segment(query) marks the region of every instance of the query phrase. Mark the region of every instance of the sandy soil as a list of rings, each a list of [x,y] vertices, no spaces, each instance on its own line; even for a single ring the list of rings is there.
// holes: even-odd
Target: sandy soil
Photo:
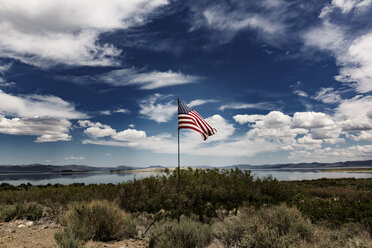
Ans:
[[[31,222],[16,220],[18,221],[14,221],[5,223],[0,223],[0,248],[49,248],[58,247],[54,239],[54,233],[62,228],[61,226],[50,221],[41,221]],[[91,241],[86,244],[86,248],[99,248],[103,247],[112,248],[143,248],[147,247],[147,242],[144,240],[129,239],[118,242],[103,243],[101,242],[93,242]]]

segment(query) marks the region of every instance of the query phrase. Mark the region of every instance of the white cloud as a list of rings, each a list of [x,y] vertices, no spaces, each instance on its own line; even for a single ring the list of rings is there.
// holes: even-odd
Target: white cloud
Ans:
[[[102,124],[98,122],[95,123],[88,120],[79,120],[78,122],[81,127],[88,128],[83,132],[94,138],[98,138],[115,135],[116,133],[116,131],[109,126],[107,125]]]
[[[296,112],[293,117],[292,128],[317,128],[329,126],[334,125],[334,122],[331,117],[323,113],[315,112]]]
[[[15,135],[27,135],[38,136],[35,142],[42,142],[65,141],[69,141],[71,138],[69,131],[71,124],[69,121],[62,119],[57,119],[46,117],[19,118],[9,119],[5,117],[0,115],[0,133]]]
[[[14,87],[16,84],[13,82],[5,82],[1,77],[0,80],[0,89],[1,87],[3,88]]]
[[[27,63],[40,66],[49,66],[54,63],[62,63],[70,65],[94,65],[103,66],[117,64],[115,57],[122,52],[110,44],[99,44],[99,35],[104,32],[122,29],[145,23],[147,16],[152,15],[157,8],[168,4],[167,0],[136,0],[132,1],[110,0],[68,0],[64,1],[52,0],[12,0],[0,5],[0,56],[5,57],[15,58]]]
[[[0,114],[21,117],[47,116],[52,118],[71,119],[85,118],[88,116],[83,113],[76,110],[74,105],[58,97],[50,95],[30,95],[16,96],[6,93],[0,89]]]
[[[202,79],[196,76],[186,75],[180,72],[174,72],[170,70],[165,72],[157,71],[141,72],[133,68],[126,69],[114,70],[99,77],[99,81],[115,86],[121,86],[136,85],[140,87],[140,89],[149,90],[172,86],[192,83],[196,83]]]
[[[283,30],[284,28],[282,24],[278,22],[274,22],[268,19],[261,15],[257,14],[247,14],[246,12],[244,16],[242,13],[236,12],[227,12],[219,7],[214,7],[204,11],[203,14],[206,20],[208,26],[212,28],[218,29],[226,31],[230,31],[235,32],[240,30],[249,28],[252,29],[257,29],[265,33],[272,34],[277,33]]]
[[[112,112],[119,113],[128,114],[131,112],[127,109],[120,108],[120,109],[115,110]]]
[[[203,141],[199,134],[190,130],[183,130],[181,133],[181,148],[183,154],[218,156],[250,156],[260,152],[277,149],[276,145],[268,143],[262,139],[251,140],[247,135],[241,136],[237,138],[232,138],[235,130],[234,126],[231,124],[220,115],[214,115],[214,116],[206,118],[206,121],[218,130],[216,134],[210,137],[207,142]],[[158,153],[177,154],[177,139],[175,135],[167,134],[162,134],[154,136],[146,136],[145,132],[131,129],[132,134],[121,140],[113,134],[110,139],[87,139],[82,142],[85,144],[90,144],[114,146],[130,147],[136,149],[143,149],[152,151]],[[81,121],[80,124],[84,127],[88,127],[92,125],[99,126],[107,126],[100,123],[88,123],[85,121]],[[125,132],[129,133],[128,129],[121,132],[117,132],[117,134]]]
[[[358,92],[364,93],[372,91],[372,59],[370,55],[372,52],[372,31],[360,37],[355,39],[351,45],[348,48],[347,52],[342,54],[338,54],[338,59],[343,66],[340,71],[339,75],[334,78],[337,80],[343,82],[356,82],[356,88]]]
[[[172,95],[162,95],[157,93],[144,99],[139,102],[140,110],[140,114],[147,118],[155,121],[159,123],[170,121],[177,112],[177,103],[175,99],[171,100]],[[201,99],[196,99],[185,105],[193,107],[212,102],[216,101],[212,99],[207,100]]]
[[[353,139],[357,141],[372,141],[372,126],[370,130],[365,130],[361,131],[359,135],[355,136],[352,136]]]
[[[131,141],[139,139],[145,139],[147,134],[143,131],[139,131],[134,129],[127,129],[120,132],[118,132],[114,129],[112,128],[108,125],[103,124],[99,122],[92,122],[88,120],[79,120],[78,122],[81,127],[85,128],[84,133],[94,138],[110,137],[114,139],[114,140],[123,141]]]
[[[212,136],[211,135],[208,139],[208,143],[209,142],[220,140],[224,140],[231,136],[232,136],[235,131],[233,124],[228,123],[222,116],[218,115],[212,115],[214,116],[205,119],[205,121],[218,131],[217,132],[217,133]]]
[[[12,65],[12,63],[6,63],[8,64],[4,64],[0,65],[0,74],[4,75],[6,71],[10,69]]]
[[[354,87],[358,92],[363,93],[372,91],[372,59],[369,55],[372,51],[372,33],[370,29],[365,29],[355,28],[351,18],[358,20],[359,10],[348,14],[352,9],[361,10],[371,6],[372,1],[337,0],[332,2],[332,4],[325,7],[320,15],[322,23],[320,26],[307,30],[303,36],[305,45],[309,47],[314,47],[318,49],[330,52],[335,58],[337,63],[340,67],[339,75],[335,76],[335,79],[341,82],[346,83]],[[333,22],[333,14],[336,9],[341,9],[344,14],[340,16]],[[343,17],[345,20],[343,25],[335,24],[340,22]]]
[[[371,111],[372,107],[372,96],[367,96],[363,97],[357,96],[351,99],[343,100],[341,104],[336,108],[334,117],[342,128],[345,130],[363,130],[372,129],[372,120],[369,116],[369,112]]]
[[[191,9],[195,12],[196,20],[193,29],[201,27],[207,27],[215,32],[213,38],[215,38],[217,33],[220,42],[230,41],[238,32],[246,30],[253,30],[257,33],[259,37],[267,42],[277,39],[285,33],[287,27],[286,20],[288,12],[286,14],[288,4],[283,1],[271,1],[249,2],[245,1],[239,2],[236,1],[230,4],[216,3],[206,7],[202,6],[192,6]]]
[[[297,141],[299,144],[310,145],[320,145],[323,141],[318,139],[314,139],[309,135],[304,135],[306,136],[297,139]]]
[[[340,9],[343,14],[348,14],[351,10],[355,9],[357,11],[358,11],[362,10],[370,6],[372,2],[372,0],[332,0],[332,3],[324,7],[320,15],[321,18],[325,17],[335,9]]]
[[[368,145],[360,146],[362,145],[353,146],[342,148],[331,148],[329,147],[325,149],[317,149],[305,151],[292,151],[289,156],[289,159],[296,161],[302,161],[315,162],[313,161],[322,162],[331,162],[347,160],[354,160],[369,159],[372,154],[372,145]]]
[[[312,28],[304,33],[305,46],[316,47],[320,49],[330,51],[334,51],[343,50],[345,45],[345,41],[344,32],[343,28],[334,24],[330,23],[326,21],[322,23],[319,27]]]
[[[80,156],[69,156],[64,158],[66,160],[84,160],[87,158]]]
[[[338,91],[336,91],[332,88],[322,88],[315,94],[317,95],[313,98],[316,100],[321,101],[324,103],[338,103],[342,101],[342,99]]]
[[[125,109],[120,108],[122,109],[112,110],[105,110],[99,111],[99,114],[104,115],[111,115],[115,113],[129,114],[130,112],[129,110]]]
[[[256,122],[258,120],[262,120],[264,117],[264,115],[256,115],[258,114],[250,115],[245,114],[243,115],[240,114],[238,115],[233,116],[233,119],[240,124],[251,123]]]
[[[139,139],[143,139],[146,138],[146,134],[144,131],[140,131],[133,129],[126,129],[126,130],[119,132],[113,135],[112,136],[113,139],[121,141],[131,141]]]
[[[175,103],[175,100],[169,100],[170,96],[166,96],[159,94],[155,94],[151,96],[148,96],[150,97],[144,99],[139,102],[140,108],[140,114],[144,116],[149,119],[153,120],[160,123],[169,121],[177,112],[177,107]]]
[[[271,108],[268,103],[251,103],[253,104],[247,103],[229,103],[231,104],[226,104],[221,106],[219,109],[219,110],[223,111],[226,109],[269,109]]]
[[[211,99],[205,99],[207,100],[201,99],[197,99],[192,101],[188,103],[187,102],[187,106],[191,108],[197,106],[202,105],[208,103],[213,103],[218,101]]]
[[[292,91],[297,95],[303,97],[308,97],[308,94],[305,92],[301,90],[297,90],[299,89]]]

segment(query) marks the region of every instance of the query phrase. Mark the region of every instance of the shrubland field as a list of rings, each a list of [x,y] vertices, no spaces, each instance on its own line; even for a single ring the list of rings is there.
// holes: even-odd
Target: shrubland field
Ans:
[[[86,185],[82,184],[34,186],[29,184],[17,186],[6,184],[0,184],[0,221],[6,222],[16,219],[27,219],[31,220],[46,219],[61,223],[64,228],[55,234],[55,240],[60,247],[82,247],[90,240],[104,241],[117,240],[131,237],[145,240],[149,247],[306,247],[372,247],[372,179],[325,179],[301,181],[280,182],[270,177],[262,179],[254,179],[249,171],[208,169],[183,169],[181,173],[181,188],[180,205],[177,196],[177,180],[176,171],[170,172],[166,175],[135,180],[117,185],[112,184]],[[177,222],[178,213],[182,213],[181,222]]]

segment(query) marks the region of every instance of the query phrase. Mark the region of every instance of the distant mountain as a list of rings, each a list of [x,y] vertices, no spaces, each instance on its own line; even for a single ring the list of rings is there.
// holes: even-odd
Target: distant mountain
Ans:
[[[366,160],[364,161],[348,161],[344,162],[326,163],[319,163],[315,162],[311,163],[298,163],[280,164],[258,165],[240,164],[231,166],[223,167],[226,168],[235,168],[251,170],[258,169],[269,169],[273,170],[278,169],[316,169],[339,168],[371,168],[372,166],[372,160]]]
[[[68,173],[83,172],[106,171],[114,171],[131,170],[153,168],[167,168],[159,165],[135,167],[124,165],[120,165],[116,167],[98,167],[82,165],[66,165],[58,166],[54,165],[32,164],[27,165],[0,165],[0,173]],[[240,164],[231,166],[219,167],[227,169],[236,168],[248,170],[266,169],[275,170],[282,170],[305,169],[317,169],[340,168],[372,168],[372,160],[367,160],[363,161],[352,161],[329,163],[300,163],[276,164],[258,165]],[[215,168],[212,166],[192,166],[195,168],[199,168],[210,169]]]
[[[128,170],[139,169],[136,167],[125,166],[111,167],[98,167],[82,165],[65,165],[59,166],[53,165],[33,164],[28,165],[0,165],[0,173],[63,173],[86,172],[100,171],[119,170]]]

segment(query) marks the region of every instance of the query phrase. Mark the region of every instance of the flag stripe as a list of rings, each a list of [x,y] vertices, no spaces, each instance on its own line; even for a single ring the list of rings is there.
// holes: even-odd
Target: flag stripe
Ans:
[[[215,134],[214,130],[201,116],[195,111],[193,111],[195,114],[196,115],[200,118],[203,123],[207,126],[211,133],[210,135],[211,135]]]
[[[198,125],[203,131],[205,133],[207,133],[207,131],[209,136],[210,135],[209,133],[207,130],[207,129],[198,117],[194,115],[194,112],[196,111],[191,111],[189,114],[192,116],[194,116],[196,121]]]
[[[217,130],[213,128],[195,111],[191,109],[187,106],[181,102],[178,102],[178,129],[191,129],[198,132],[202,135],[203,139],[205,140],[210,136],[216,133]]]

